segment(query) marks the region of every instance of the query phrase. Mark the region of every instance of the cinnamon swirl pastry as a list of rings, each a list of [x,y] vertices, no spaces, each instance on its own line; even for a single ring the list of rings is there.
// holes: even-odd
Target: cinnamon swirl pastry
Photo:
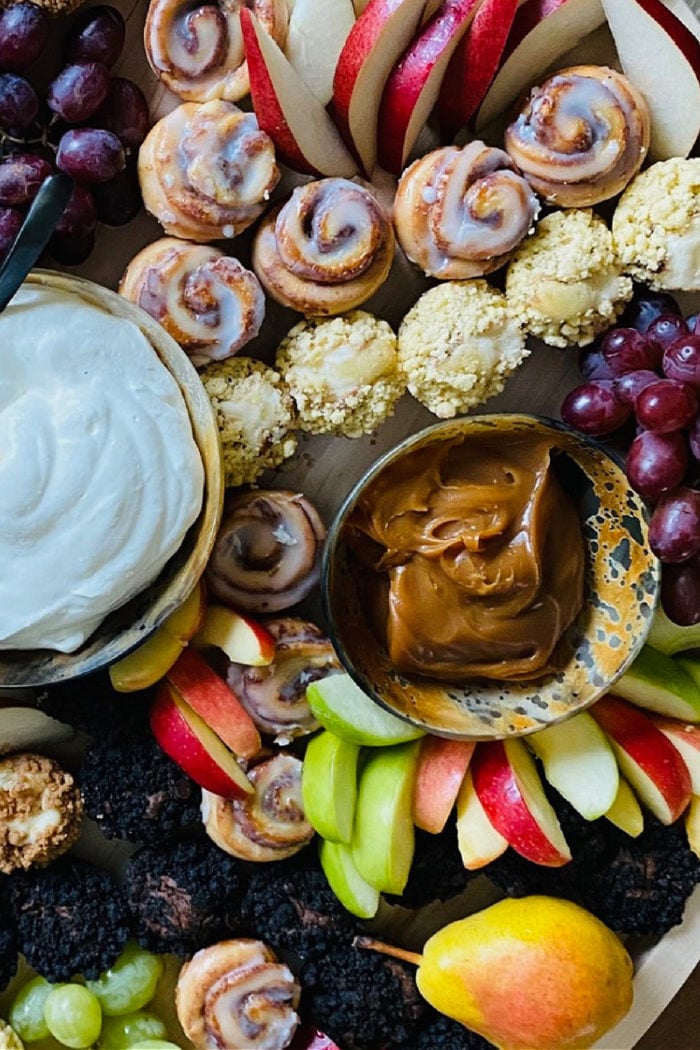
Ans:
[[[394,253],[394,236],[391,224],[373,193],[362,185],[342,178],[326,178],[298,187],[287,202],[264,219],[257,233],[253,249],[253,267],[263,285],[275,300],[300,312],[311,315],[330,315],[344,312],[366,301],[385,280],[391,267]]]
[[[648,108],[643,96],[625,76],[607,67],[584,65],[563,69],[534,89],[515,121],[506,129],[505,148],[535,190],[549,202],[564,207],[585,207],[608,199],[619,193],[640,169],[649,147],[650,123]]]
[[[287,8],[283,0],[217,0],[151,0],[147,15],[144,34],[145,53],[152,70],[172,92],[184,100],[203,102],[218,99],[236,102],[249,92],[249,78],[240,23],[240,7],[245,6],[253,10],[268,34],[281,45],[284,39],[287,23]]]
[[[490,273],[506,262],[510,253],[530,231],[539,211],[538,199],[507,153],[476,140],[462,148],[451,146],[438,149],[415,161],[401,176],[394,204],[394,223],[399,242],[407,256],[430,276],[450,280],[478,277]]]
[[[131,262],[120,281],[119,294],[140,306],[166,329],[188,354],[196,366],[231,357],[258,334],[265,313],[265,297],[257,278],[236,259],[213,247],[197,245],[174,238],[163,238],[145,247]]]
[[[288,967],[280,962],[271,950],[261,941],[242,938],[219,942],[197,952],[181,969],[175,992],[175,1001],[178,1019],[186,1035],[197,1050],[220,1050],[224,1048],[245,1048],[249,1050],[283,1050],[290,1045],[299,1022],[297,1011],[302,991]]]
[[[205,243],[212,240],[233,238],[253,223],[263,211],[271,193],[280,178],[272,142],[258,127],[254,114],[243,112],[231,103],[217,100],[202,104],[184,103],[155,124],[139,151],[139,177],[145,207],[161,224],[167,233],[188,240]]]

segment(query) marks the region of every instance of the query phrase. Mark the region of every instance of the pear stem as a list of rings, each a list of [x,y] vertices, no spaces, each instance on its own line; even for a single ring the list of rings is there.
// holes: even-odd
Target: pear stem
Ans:
[[[353,946],[364,949],[370,950],[396,958],[417,966],[421,966],[422,958],[420,954],[386,944],[386,943],[370,937],[364,936],[356,936],[353,941]]]

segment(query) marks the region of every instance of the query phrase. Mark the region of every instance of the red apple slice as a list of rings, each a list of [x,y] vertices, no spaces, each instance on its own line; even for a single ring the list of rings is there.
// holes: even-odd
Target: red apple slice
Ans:
[[[508,847],[508,841],[490,822],[474,788],[471,770],[467,769],[457,800],[457,826],[458,848],[465,868],[469,870],[478,870],[502,855]]]
[[[261,745],[260,735],[251,717],[224,680],[217,675],[197,652],[187,647],[181,654],[167,673],[167,680],[190,706],[236,755],[249,759],[259,752]]]
[[[555,813],[546,797],[534,761],[522,740],[515,738],[509,740],[480,743],[475,752],[471,766],[475,790],[490,822],[517,852],[533,862],[547,866],[560,866],[571,860],[571,854]]]
[[[275,641],[267,630],[256,620],[221,605],[211,605],[207,610],[202,626],[191,642],[197,648],[212,646],[221,649],[231,661],[249,666],[267,666],[273,661],[275,653]]]
[[[651,114],[651,133],[650,156],[655,160],[688,156],[700,132],[700,41],[661,0],[603,0],[603,7],[612,33],[623,70],[645,97]]]
[[[459,43],[450,61],[443,79],[438,102],[438,113],[443,139],[451,139],[471,118],[478,108],[497,72],[517,10],[519,0],[483,0],[475,15],[471,25]]]
[[[243,798],[253,792],[253,787],[233,755],[216,735],[168,682],[164,680],[159,687],[150,710],[150,725],[156,741],[169,757],[179,765],[190,778],[202,788],[224,798],[231,799]]]
[[[420,828],[436,835],[442,831],[454,806],[475,746],[472,742],[445,739],[434,736],[427,736],[421,741],[414,792],[414,823]]]
[[[610,739],[622,772],[643,804],[664,824],[671,824],[680,816],[689,803],[692,791],[690,774],[682,758],[674,746],[654,724],[650,717],[637,708],[609,694],[595,703],[590,712]]]
[[[480,0],[444,0],[442,5],[409,46],[389,75],[382,97],[379,111],[377,133],[379,163],[388,171],[397,175],[402,171],[407,159],[437,100],[445,70],[455,50],[474,17]]]
[[[330,111],[344,139],[357,154],[367,175],[371,176],[376,163],[377,137],[377,121],[383,90],[391,70],[414,36],[425,6],[425,0],[370,0],[358,18],[343,47],[335,71]]]
[[[296,171],[311,175],[350,177],[357,172],[357,165],[344,145],[326,110],[303,81],[277,44],[265,31],[252,13],[245,7],[241,7],[240,17],[250,80],[250,91],[258,124],[272,139],[280,159]]]
[[[652,718],[654,724],[676,748],[683,759],[690,775],[693,795],[700,795],[700,726],[681,722],[668,718],[656,716]]]

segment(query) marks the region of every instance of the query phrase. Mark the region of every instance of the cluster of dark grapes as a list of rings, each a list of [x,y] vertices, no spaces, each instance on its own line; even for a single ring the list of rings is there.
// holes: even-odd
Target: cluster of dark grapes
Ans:
[[[654,506],[650,521],[650,545],[663,564],[662,600],[666,613],[680,625],[700,622],[700,492],[691,485],[700,457],[700,314],[684,318],[677,302],[670,296],[639,289],[618,326],[609,330],[597,344],[582,352],[579,368],[587,381],[570,391],[561,405],[562,420],[589,436],[606,436],[635,421],[637,431],[627,451],[626,472],[631,486]]]
[[[137,151],[150,126],[148,106],[140,89],[129,80],[112,76],[110,71],[123,49],[126,27],[120,12],[108,6],[93,7],[79,14],[67,31],[62,65],[41,98],[32,77],[32,68],[44,55],[49,41],[50,23],[44,10],[28,0],[21,1],[0,11],[0,260],[6,255],[23,221],[23,216],[44,180],[57,168],[75,179],[75,189],[50,245],[51,254],[59,262],[71,265],[84,261],[93,249],[97,221],[120,226],[135,217],[141,205],[136,167]]]

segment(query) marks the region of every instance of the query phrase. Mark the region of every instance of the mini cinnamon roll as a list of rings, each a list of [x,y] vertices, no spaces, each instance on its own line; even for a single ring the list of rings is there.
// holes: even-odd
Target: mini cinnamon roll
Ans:
[[[228,503],[207,570],[209,588],[212,594],[231,607],[259,613],[277,612],[296,604],[308,594],[319,579],[321,550],[326,531],[314,506],[301,494],[283,490],[257,490],[236,495]]]
[[[233,238],[253,223],[262,212],[280,176],[271,139],[259,129],[254,114],[245,113],[231,103],[216,100],[205,104],[185,103],[160,120],[150,131],[139,152],[139,176],[145,208],[161,223],[166,233],[203,244],[212,240]]]
[[[283,1050],[290,1045],[299,1023],[298,1008],[301,989],[288,967],[280,962],[272,951],[261,941],[240,938],[216,943],[199,951],[181,968],[175,992],[175,1002],[178,1019],[185,1034],[197,1050],[243,1050]]]
[[[506,129],[505,148],[535,190],[549,202],[564,207],[584,207],[609,199],[620,192],[640,169],[649,148],[650,122],[647,104],[640,92],[624,75],[607,67],[584,65],[564,69],[533,89],[516,120]]]
[[[248,94],[250,85],[240,22],[240,8],[245,5],[254,12],[269,35],[281,45],[284,39],[287,22],[287,9],[284,0],[249,0],[244,4],[239,0],[151,0],[145,24],[144,45],[147,59],[153,71],[166,87],[183,100],[203,102],[218,99],[234,102]]]
[[[489,147],[479,140],[460,148],[451,146],[438,149],[415,161],[401,176],[394,204],[394,222],[398,239],[406,255],[428,275],[442,279],[466,279],[488,274],[506,262],[510,253],[531,229],[539,211],[537,197],[504,150]]]
[[[206,831],[214,843],[230,855],[254,862],[270,862],[294,855],[313,838],[314,831],[304,814],[301,784],[302,761],[288,753],[280,752],[248,770],[248,777],[254,787],[254,793],[241,800],[227,800],[206,790],[202,790],[202,817]]]
[[[271,664],[259,668],[230,662],[226,677],[228,683],[261,732],[275,735],[277,743],[287,743],[292,739],[315,731],[319,727],[306,700],[306,688],[313,682],[343,670],[331,643],[314,624],[295,618],[281,618],[267,622],[265,626],[276,642],[275,655]]]
[[[329,178],[308,183],[295,189],[289,201],[265,218],[259,227],[253,247],[253,267],[263,285],[275,300],[300,312],[311,315],[332,315],[346,311],[366,301],[386,279],[392,264],[394,252],[394,236],[391,224],[371,190],[355,182],[341,178]]]
[[[197,245],[174,238],[162,238],[143,249],[129,264],[120,282],[120,294],[138,305],[158,321],[183,348],[197,366],[230,357],[257,336],[265,314],[265,297],[257,278],[236,259],[213,247]]]

